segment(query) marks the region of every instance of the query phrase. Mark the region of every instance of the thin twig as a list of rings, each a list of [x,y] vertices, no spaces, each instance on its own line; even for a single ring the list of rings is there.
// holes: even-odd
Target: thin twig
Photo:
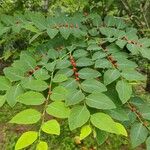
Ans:
[[[142,6],[140,4],[140,9],[144,20],[147,28],[149,29],[150,28],[147,20],[145,12]]]
[[[132,13],[130,8],[130,6],[127,1],[126,2],[124,0],[121,0],[122,5],[123,3],[124,9],[127,12],[127,15],[128,15],[130,20],[132,21],[133,23],[136,24],[137,26],[141,28],[141,26],[143,26],[142,22],[137,17],[134,17],[134,15]],[[134,17],[134,18],[133,18]],[[134,19],[135,18],[135,19]],[[139,25],[140,24],[140,25]]]

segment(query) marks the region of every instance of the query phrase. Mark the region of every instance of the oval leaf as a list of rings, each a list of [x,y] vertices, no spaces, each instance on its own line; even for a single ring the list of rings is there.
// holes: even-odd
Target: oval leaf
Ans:
[[[6,100],[8,104],[12,107],[17,103],[17,97],[23,93],[24,91],[22,87],[18,84],[18,85],[13,86],[8,89],[6,93]]]
[[[90,58],[84,57],[79,58],[76,62],[78,67],[82,67],[89,66],[93,65],[94,63]]]
[[[131,128],[130,135],[132,147],[134,148],[138,146],[146,140],[148,134],[148,130],[140,123],[135,123]]]
[[[15,146],[15,150],[19,150],[27,147],[33,143],[34,142],[35,142],[38,137],[38,132],[33,131],[30,131],[23,133],[19,139],[18,140]]]
[[[19,70],[19,69],[11,67],[8,67],[4,69],[4,73],[7,78],[11,81],[18,81],[23,79],[24,77],[24,73]]]
[[[122,127],[124,126],[116,122],[114,122],[114,121],[110,116],[104,113],[96,113],[92,115],[91,118],[91,123],[96,127],[101,130],[112,133],[119,134],[126,136],[127,136],[127,133],[124,127]]]
[[[24,110],[15,115],[9,122],[9,123],[24,124],[33,124],[39,121],[41,117],[41,113],[34,109],[27,109],[25,110]]]
[[[82,69],[77,73],[79,73],[79,77],[82,79],[91,79],[96,78],[102,75],[101,74],[99,71],[89,68],[84,68]]]
[[[6,78],[4,76],[0,76],[0,91],[5,91],[9,89],[11,85],[10,81]]]
[[[85,106],[81,106],[79,105],[74,107],[73,107],[69,116],[68,120],[69,122],[69,126],[70,130],[73,130],[79,127],[80,127],[85,124],[88,120],[90,116],[90,112],[88,110]]]
[[[97,80],[95,79],[88,79],[86,80],[81,83],[81,87],[85,92],[89,93],[98,92],[102,92],[107,91],[107,89],[104,84],[103,84]]]
[[[48,150],[48,144],[46,142],[42,141],[40,141],[37,145],[36,150]]]
[[[68,93],[68,90],[65,90],[67,89],[62,86],[58,86],[56,87],[52,90],[52,93],[50,97],[52,100],[57,101],[65,100],[66,97]]]
[[[45,97],[40,93],[32,91],[29,91],[25,93],[19,96],[18,95],[17,101],[26,105],[40,105],[44,103],[45,99]]]
[[[118,81],[116,85],[116,89],[118,93],[119,97],[123,104],[127,102],[130,98],[132,94],[132,86],[127,82],[123,80],[119,81]]]
[[[59,82],[57,83],[65,81],[68,79],[66,75],[64,74],[59,74],[55,75],[55,77],[53,78],[53,82],[57,82],[55,83]]]
[[[115,104],[113,103],[109,97],[102,93],[94,93],[90,94],[87,98],[86,96],[86,104],[91,107],[93,107],[99,109],[111,109],[116,108]]]
[[[85,95],[81,92],[83,91],[79,90],[74,89],[73,91],[72,89],[70,93],[69,91],[69,93],[65,100],[66,105],[73,105],[78,103],[82,101],[83,99],[84,101]]]
[[[48,104],[48,109],[47,107],[46,111],[48,114],[58,118],[68,118],[68,117],[70,113],[70,109],[66,107],[64,103],[62,102],[58,102],[60,101],[56,102],[58,101],[54,102],[52,102],[49,106]]]
[[[43,131],[46,133],[51,134],[60,135],[60,126],[58,122],[56,120],[52,119],[53,120],[48,121],[43,124],[41,128],[42,128],[42,132]]]
[[[47,70],[43,69],[38,69],[40,70],[35,71],[34,76],[36,79],[41,80],[46,80],[50,78],[50,75],[49,75]]]
[[[80,136],[80,140],[82,140],[88,136],[92,131],[91,127],[88,125],[86,125],[82,127],[81,130]]]
[[[29,78],[30,79],[26,79],[22,82],[22,86],[27,89],[38,91],[43,91],[47,89],[48,87],[47,83],[44,81],[40,80],[36,80]]]
[[[0,106],[1,108],[4,104],[6,100],[6,99],[5,95],[0,95]]]
[[[118,79],[120,76],[120,72],[116,69],[111,69],[107,70],[104,74],[104,84],[107,85]]]

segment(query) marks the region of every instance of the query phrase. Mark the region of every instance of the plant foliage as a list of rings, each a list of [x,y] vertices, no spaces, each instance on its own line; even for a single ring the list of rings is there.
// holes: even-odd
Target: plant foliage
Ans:
[[[140,40],[137,35],[137,30],[129,26],[121,19],[110,16],[106,16],[103,21],[98,14],[77,14],[73,16],[65,15],[51,17],[51,16],[44,17],[42,14],[28,12],[23,15],[19,14],[12,16],[0,15],[0,36],[12,34],[12,33],[19,34],[25,31],[28,35],[33,37],[28,41],[32,47],[28,46],[28,51],[22,51],[19,59],[15,60],[10,67],[3,69],[4,75],[0,76],[0,89],[3,93],[0,97],[0,107],[6,102],[15,109],[16,102],[31,106],[31,108],[21,111],[9,121],[9,123],[20,124],[39,124],[39,130],[26,132],[21,135],[16,144],[15,148],[16,150],[24,148],[34,143],[37,145],[37,149],[49,149],[46,141],[40,140],[44,132],[48,134],[60,135],[61,122],[62,118],[68,120],[70,130],[80,129],[79,138],[82,140],[93,132],[94,137],[97,139],[99,144],[103,143],[111,133],[119,135],[128,136],[127,129],[131,128],[130,136],[133,147],[138,146],[146,140],[149,148],[149,131],[150,109],[149,104],[134,96],[133,87],[133,83],[139,83],[146,80],[145,76],[137,71],[137,64],[129,58],[132,55],[141,55],[150,60],[150,40],[145,38]],[[42,43],[34,47],[34,43],[39,41]],[[38,105],[39,109],[33,108],[32,105]],[[46,118],[47,114],[51,116],[51,119]],[[30,51],[31,47],[36,49]],[[103,136],[102,140],[99,136]]]

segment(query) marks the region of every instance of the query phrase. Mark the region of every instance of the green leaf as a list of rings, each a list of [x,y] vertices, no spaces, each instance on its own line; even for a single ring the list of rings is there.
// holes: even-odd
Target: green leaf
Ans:
[[[88,54],[88,52],[82,49],[78,49],[74,51],[73,56],[75,58],[86,57]]]
[[[63,27],[59,29],[61,35],[66,39],[68,39],[69,35],[71,34],[71,32],[70,28],[67,28]]]
[[[77,66],[80,67],[90,66],[94,64],[94,63],[90,58],[84,57],[80,57],[76,62]]]
[[[70,61],[66,59],[62,59],[64,60],[58,60],[56,66],[57,69],[62,69],[70,67],[71,65]]]
[[[73,89],[75,90],[71,90],[67,96],[65,100],[65,102],[67,106],[72,105],[74,105],[84,100],[85,96],[82,92],[81,90]]]
[[[50,75],[49,75],[47,70],[43,69],[40,69],[34,72],[34,77],[38,80],[46,80],[50,78]]]
[[[39,121],[41,117],[41,113],[34,109],[27,109],[25,110],[24,110],[15,115],[9,122],[9,123],[24,124],[33,124]]]
[[[104,23],[108,26],[115,26],[115,21],[116,23],[115,17],[111,16],[106,16],[104,20]]]
[[[114,36],[111,40],[107,40],[112,43],[113,42],[114,42],[118,39],[120,38],[121,40],[126,34],[124,33],[126,32],[121,30],[115,29],[114,30]],[[107,39],[109,39],[108,37]]]
[[[53,29],[49,28],[48,30],[47,28],[47,33],[52,40],[56,35],[57,35],[59,31],[57,29]]]
[[[28,78],[22,81],[22,86],[27,89],[38,91],[43,91],[47,89],[48,87],[47,83],[45,81],[39,80],[35,80],[31,78]]]
[[[13,82],[14,81],[18,81],[23,79],[24,77],[24,73],[17,69],[17,68],[12,67],[8,67],[3,70],[6,77],[7,78],[11,81]]]
[[[146,141],[146,146],[147,150],[150,150],[150,137],[148,137]]]
[[[30,44],[35,40],[42,34],[43,34],[43,32],[39,32],[37,33],[29,40],[29,44]]]
[[[121,74],[122,78],[123,77],[129,81],[142,81],[146,80],[146,77],[135,70],[123,70]]]
[[[86,125],[81,128],[80,139],[81,140],[85,139],[92,131],[91,127],[88,125]]]
[[[149,120],[150,120],[150,108],[149,103],[148,103],[138,106],[140,114],[141,114],[144,119]],[[144,102],[143,99],[142,101]]]
[[[114,122],[112,118],[108,115],[104,113],[96,113],[92,115],[91,118],[91,123],[96,127],[101,130],[112,133],[119,134],[126,136],[127,136],[127,133],[124,127],[122,127],[124,126],[116,122]]]
[[[67,107],[66,107],[64,102],[58,102],[60,101],[56,102],[58,101],[54,102],[53,102],[49,104],[46,110],[46,111],[48,114],[58,118],[68,118],[68,117],[70,113],[70,109]]]
[[[101,50],[101,48],[102,47],[98,46],[98,44],[90,44],[88,48],[87,49],[87,50],[98,51],[96,50]]]
[[[128,50],[133,54],[131,55],[137,55],[139,53],[140,49],[140,47],[134,44],[127,44],[127,46],[126,46]]]
[[[19,139],[18,140],[15,146],[15,150],[19,150],[25,148],[29,146],[33,143],[35,142],[38,137],[38,132],[33,131],[30,131],[23,133]]]
[[[98,28],[101,24],[102,26],[103,21],[102,23],[102,20],[100,16],[97,16],[93,18],[92,21],[93,25],[97,27]]]
[[[102,27],[100,29],[101,34],[102,34],[108,37],[113,37],[115,32],[115,29],[114,28]]]
[[[35,33],[38,33],[40,31],[38,29],[31,24],[28,23],[24,25],[23,28],[25,28],[25,29]]]
[[[60,126],[58,122],[56,121],[58,120],[53,119],[51,120],[50,120],[44,123],[41,128],[42,128],[42,131],[49,134],[60,135]]]
[[[20,56],[20,63],[23,64],[23,65],[26,69],[31,70],[32,69],[33,71],[36,66],[36,60],[31,56],[25,52],[22,52]]]
[[[93,28],[88,31],[91,36],[96,36],[99,32],[98,33],[97,28]]]
[[[107,70],[104,74],[104,84],[107,85],[118,79],[120,76],[120,72],[116,69],[111,69]]]
[[[29,71],[27,67],[24,66],[24,64],[22,64],[20,60],[15,60],[12,65],[13,68],[21,72],[22,74],[23,75],[27,73]]]
[[[148,135],[148,130],[145,128],[147,127],[145,127],[140,123],[135,123],[131,128],[130,133],[131,143],[133,148],[134,148],[138,146],[142,143],[145,142],[146,139]]]
[[[3,27],[1,28],[0,29],[1,29],[0,32],[0,36],[2,36],[2,35],[10,30],[10,27]]]
[[[130,98],[132,94],[132,87],[129,83],[124,80],[119,80],[121,81],[118,81],[116,85],[116,89],[118,93],[119,97],[123,104],[125,104]]]
[[[121,121],[128,121],[129,119],[127,112],[122,108],[115,108],[117,109],[106,110],[105,112],[113,118],[113,119]]]
[[[4,76],[0,76],[0,91],[5,91],[9,89],[11,85],[10,81],[5,77]]]
[[[104,84],[103,84],[97,80],[95,79],[88,79],[86,80],[81,83],[81,87],[84,91],[88,93],[101,92],[107,91],[107,89]]]
[[[111,99],[104,94],[102,93],[94,93],[90,94],[90,95],[86,97],[86,104],[91,107],[93,107],[99,109],[112,109],[116,108],[115,104],[113,103]]]
[[[143,57],[148,59],[149,61],[150,59],[150,49],[146,48],[141,48],[139,52],[140,52]]]
[[[0,106],[1,108],[4,104],[6,100],[6,99],[5,95],[0,95]]]
[[[119,47],[123,49],[124,47],[127,43],[127,41],[119,39],[116,41],[116,43]]]
[[[68,80],[62,83],[61,82],[61,86],[63,86],[67,89],[69,90],[70,89],[75,89],[79,86],[78,85],[77,81],[73,78],[68,78]]]
[[[54,75],[58,74],[56,75],[60,74],[64,74],[66,77],[70,77],[74,74],[73,69],[69,68],[66,68],[58,70],[56,74]]]
[[[76,106],[71,109],[71,112],[68,119],[69,123],[69,126],[70,130],[73,130],[77,128],[82,126],[83,125],[89,120],[90,114],[90,113],[86,107],[87,106],[76,105],[78,106]]]
[[[97,51],[99,52],[95,52],[92,57],[92,60],[95,60],[106,57],[107,56],[105,52],[101,51]]]
[[[40,141],[37,145],[36,150],[48,150],[48,144],[46,142],[42,141]]]
[[[102,75],[101,74],[99,71],[89,68],[84,68],[82,69],[77,73],[79,73],[79,77],[82,79],[89,79],[96,78]]]
[[[125,63],[127,63],[126,61],[128,57],[128,54],[124,52],[117,52],[112,55],[115,60],[119,61],[120,64],[120,59],[121,61],[124,62],[125,59]],[[137,65],[135,63],[131,65],[133,69],[135,66],[136,65],[137,68]],[[123,63],[122,63],[122,68],[123,68]],[[129,66],[128,64],[127,66]],[[129,61],[128,61],[129,64]],[[130,61],[131,62],[131,61]],[[133,62],[132,62],[133,63]],[[119,64],[118,64],[119,65]],[[119,66],[118,66],[119,67]],[[125,67],[125,66],[124,67]],[[121,70],[122,70],[122,69]]]
[[[6,100],[8,104],[12,107],[17,103],[17,97],[23,93],[24,91],[22,87],[21,88],[20,84],[16,85],[15,85],[9,88],[6,93]]]
[[[51,48],[48,52],[48,57],[55,60],[56,59],[57,59],[59,55],[57,51],[56,50]]]
[[[104,58],[100,59],[102,58],[98,59],[95,61],[95,68],[112,68],[112,64],[106,59]]]
[[[138,65],[134,62],[127,59],[123,59],[123,57],[119,59],[117,59],[117,64],[119,69],[122,70],[131,69],[135,69],[137,66]],[[114,56],[116,55],[115,53]]]
[[[120,18],[115,18],[115,24],[117,28],[118,29],[122,29],[126,27],[126,24],[124,20]],[[111,3],[112,1],[111,5],[114,1],[112,0]]]
[[[68,90],[62,86],[59,86],[55,87],[52,91],[52,93],[50,97],[53,101],[60,101],[65,100],[66,97],[68,93]]]
[[[36,27],[40,30],[45,30],[47,28],[46,25],[46,20],[43,14],[41,13],[33,13],[28,15],[31,15],[28,17],[32,19],[31,20]]]
[[[139,41],[142,45],[144,47],[150,47],[150,39],[146,38],[141,38],[143,39],[139,39]]]
[[[66,75],[64,74],[58,74],[54,76],[53,81],[54,82],[58,83],[56,82],[60,83],[58,82],[63,82],[67,80],[68,79]]]
[[[116,134],[123,135],[127,137],[127,135],[128,137],[127,132],[125,128],[122,124],[115,122],[115,126],[117,130]]]
[[[101,145],[106,141],[108,137],[108,133],[104,131],[100,130],[97,128],[96,129],[96,139],[99,145]]]
[[[74,28],[74,29],[72,29],[72,34],[73,34],[73,36],[75,36],[76,38],[81,38],[82,35],[84,36],[86,35],[86,33],[84,34],[84,32],[80,30],[79,28]],[[83,34],[84,34],[84,35]]]
[[[26,105],[39,105],[43,104],[46,98],[40,93],[32,91],[29,91],[25,93],[20,95],[20,96],[17,97],[17,101]]]
[[[50,63],[46,63],[45,66],[47,70],[51,72],[54,71],[55,65],[56,67],[56,61],[54,61]]]

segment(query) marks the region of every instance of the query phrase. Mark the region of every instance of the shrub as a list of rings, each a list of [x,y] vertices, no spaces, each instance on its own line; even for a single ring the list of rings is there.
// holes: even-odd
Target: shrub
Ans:
[[[1,35],[8,35],[13,33],[20,34],[24,32],[29,36],[34,35],[29,41],[30,45],[27,51],[20,52],[20,58],[14,61],[11,66],[4,69],[4,75],[0,77],[0,89],[3,93],[0,97],[0,107],[6,102],[15,109],[15,103],[21,103],[25,105],[31,106],[31,108],[23,110],[11,119],[8,123],[17,124],[33,124],[37,123],[40,126],[38,131],[33,130],[23,133],[16,143],[15,149],[21,149],[33,144],[37,144],[37,149],[48,149],[47,142],[41,140],[43,131],[48,134],[60,135],[60,128],[62,119],[68,119],[69,127],[71,131],[80,128],[79,140],[82,140],[92,133],[97,140],[99,144],[104,143],[111,133],[124,136],[130,135],[132,146],[136,147],[147,140],[147,146],[149,147],[150,140],[149,136],[149,122],[150,118],[149,111],[150,111],[148,103],[135,96],[133,85],[145,81],[146,77],[137,71],[137,64],[131,60],[131,55],[141,55],[149,59],[150,57],[149,49],[150,45],[149,39],[139,39],[137,35],[137,30],[129,26],[120,18],[116,18],[108,15],[103,22],[99,15],[95,14],[79,14],[72,16],[66,15],[62,15],[58,17],[45,17],[40,14],[34,13],[26,13],[28,14],[13,16],[1,16]],[[126,130],[131,128],[128,133]],[[35,108],[34,106],[40,106]],[[46,117],[48,115],[51,117]]]

